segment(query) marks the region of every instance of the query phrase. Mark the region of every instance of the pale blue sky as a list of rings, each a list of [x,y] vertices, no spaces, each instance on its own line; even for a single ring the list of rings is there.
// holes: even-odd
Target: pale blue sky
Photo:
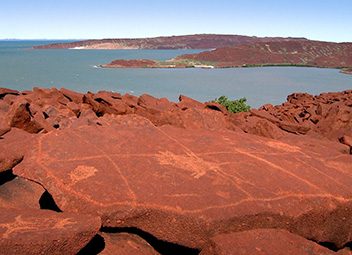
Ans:
[[[34,39],[32,38],[63,39],[149,37],[163,35],[179,35],[201,33],[212,33],[269,36],[285,36],[306,37],[312,39],[332,41],[352,41],[352,0],[220,0],[121,0],[1,0],[0,7],[0,39],[11,38]]]

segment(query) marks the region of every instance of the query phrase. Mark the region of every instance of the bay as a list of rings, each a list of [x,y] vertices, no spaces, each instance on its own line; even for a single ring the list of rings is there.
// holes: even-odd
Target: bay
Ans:
[[[53,41],[0,41],[0,87],[6,87],[19,90],[28,90],[34,87],[63,87],[81,92],[106,90],[137,95],[147,93],[157,97],[166,97],[175,102],[179,95],[183,94],[201,101],[208,101],[220,96],[225,95],[231,98],[237,98],[246,97],[250,106],[257,107],[266,103],[279,104],[285,101],[288,94],[296,92],[305,92],[313,94],[318,94],[324,92],[352,89],[352,75],[341,74],[338,70],[332,69],[297,67],[267,67],[245,68],[213,69],[110,69],[95,68],[97,65],[107,63],[115,59],[146,59],[166,60],[182,54],[195,53],[202,50],[73,50],[69,49],[59,50],[33,50],[31,46],[50,43]]]

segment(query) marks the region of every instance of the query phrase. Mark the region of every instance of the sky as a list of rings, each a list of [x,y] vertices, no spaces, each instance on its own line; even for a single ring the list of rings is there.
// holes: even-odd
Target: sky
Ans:
[[[306,37],[310,39],[340,42],[352,42],[352,0],[219,0],[63,0],[1,0],[0,7],[0,39],[89,39],[112,38],[134,38],[209,33],[260,36]]]

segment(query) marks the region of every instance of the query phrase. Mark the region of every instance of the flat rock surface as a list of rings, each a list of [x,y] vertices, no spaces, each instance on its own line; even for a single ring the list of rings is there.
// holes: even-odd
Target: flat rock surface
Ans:
[[[16,255],[59,254],[66,254],[71,255],[75,254],[79,251],[95,236],[99,229],[100,225],[100,219],[96,217],[81,215],[77,215],[66,213],[57,213],[45,210],[39,210],[23,209],[19,210],[0,208],[0,254]]]
[[[284,230],[270,229],[255,229],[257,230],[246,231],[219,235],[212,238],[212,243],[199,254],[203,255],[332,255],[336,253],[311,241],[308,240]]]
[[[202,247],[212,235],[218,232],[242,229],[252,229],[258,226],[294,229],[292,225],[299,223],[304,227],[304,222],[299,222],[300,217],[304,220],[314,224],[315,219],[308,215],[313,211],[329,211],[350,201],[352,190],[351,157],[338,150],[319,146],[319,140],[315,140],[315,144],[302,142],[296,145],[288,143],[230,131],[188,130],[168,126],[156,127],[146,119],[132,115],[116,118],[111,126],[95,127],[84,127],[41,134],[34,143],[31,151],[21,164],[15,167],[14,173],[39,182],[52,194],[58,206],[64,211],[94,213],[102,216],[104,226],[117,227],[137,227],[161,239],[191,247]],[[344,229],[342,234],[344,238],[339,245],[349,241],[350,230]],[[330,241],[330,232],[319,236],[320,241]],[[310,231],[321,231],[324,223],[319,223]],[[340,231],[337,224],[334,236]]]
[[[105,247],[103,251],[98,254],[103,255],[132,255],[130,254],[137,255],[158,255],[159,253],[154,250],[145,240],[138,236],[133,234],[125,233],[103,233],[101,234],[104,239],[105,243]]]

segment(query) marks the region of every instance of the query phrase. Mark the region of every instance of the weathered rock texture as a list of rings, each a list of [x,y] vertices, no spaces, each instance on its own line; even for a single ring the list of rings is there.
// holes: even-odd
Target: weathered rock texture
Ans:
[[[4,208],[0,208],[0,253],[5,254],[14,255],[21,254],[25,255],[29,254],[33,255],[42,254],[76,254],[80,249],[86,245],[99,229],[100,225],[99,218],[88,217],[83,215],[76,215],[65,213],[59,214],[49,211],[39,210],[21,209],[17,210]]]
[[[298,255],[296,254],[304,255],[332,255],[336,253],[313,242],[283,230],[267,229],[259,229],[257,230],[246,231],[215,236],[212,240],[211,244],[202,251],[200,255],[234,255],[232,254],[241,255]]]
[[[31,252],[59,251],[66,254],[85,253],[87,249],[95,249],[96,239],[101,240],[101,250],[107,254],[115,247],[120,247],[119,253],[138,252],[154,254],[158,251],[134,236],[120,233],[124,229],[137,229],[137,233],[147,233],[159,242],[182,247],[192,254],[230,254],[229,242],[246,254],[253,254],[255,246],[264,252],[272,248],[278,255],[283,248],[276,240],[281,238],[291,243],[284,254],[297,253],[306,248],[316,254],[330,250],[313,243],[326,244],[330,249],[346,251],[350,245],[352,233],[352,159],[351,153],[352,121],[352,91],[326,93],[316,96],[305,94],[291,94],[286,103],[279,106],[266,105],[246,113],[232,114],[216,103],[201,103],[182,95],[178,103],[146,95],[138,97],[105,91],[82,94],[64,89],[36,89],[32,91],[18,92],[2,89],[0,103],[0,116],[9,128],[0,138],[0,207],[6,223],[34,210],[39,213],[31,213],[31,223],[54,218],[53,223],[35,224],[29,237],[37,238],[47,231],[53,233],[30,250],[27,244],[26,228],[15,228],[19,237],[7,242],[0,242],[0,250]],[[60,219],[65,219],[67,212],[76,220],[73,228],[55,229]],[[102,233],[97,237],[99,226],[117,233]],[[53,237],[57,231],[63,235],[57,245]],[[7,230],[0,227],[0,235],[4,236]],[[52,210],[57,212],[42,211],[38,208]],[[69,245],[60,246],[61,241]]]

